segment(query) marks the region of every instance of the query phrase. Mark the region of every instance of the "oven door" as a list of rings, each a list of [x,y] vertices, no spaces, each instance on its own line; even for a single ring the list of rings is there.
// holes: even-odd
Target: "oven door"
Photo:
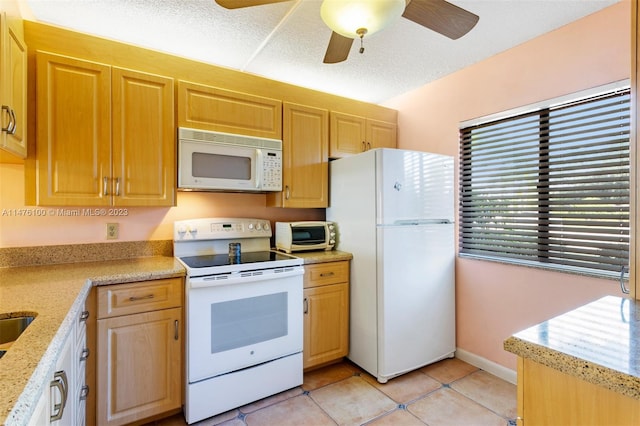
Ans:
[[[295,267],[259,280],[251,278],[232,284],[204,286],[200,282],[196,287],[189,285],[187,293],[187,367],[189,384],[219,375],[303,351],[303,267]]]
[[[258,150],[254,148],[207,142],[199,142],[188,140],[179,140],[179,165],[178,188],[185,189],[244,191],[256,191],[260,189],[260,179],[258,175]]]

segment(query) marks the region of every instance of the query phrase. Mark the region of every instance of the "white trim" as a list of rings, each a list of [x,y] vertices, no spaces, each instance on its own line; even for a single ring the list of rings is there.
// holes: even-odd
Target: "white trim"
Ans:
[[[455,357],[474,366],[479,368],[504,380],[513,384],[517,384],[517,372],[494,362],[480,356],[459,348],[456,348]]]
[[[471,119],[460,122],[459,127],[461,129],[478,125],[489,122],[495,121],[514,116],[523,114],[534,111],[552,107],[560,104],[572,102],[577,100],[596,96],[602,94],[626,88],[630,86],[630,79],[625,79],[573,93],[515,108],[481,117]]]

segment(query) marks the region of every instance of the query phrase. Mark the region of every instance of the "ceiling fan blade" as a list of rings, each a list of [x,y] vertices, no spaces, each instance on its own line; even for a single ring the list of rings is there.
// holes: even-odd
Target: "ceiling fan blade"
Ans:
[[[215,0],[216,3],[222,7],[228,9],[232,9],[249,7],[267,4],[277,3],[285,1],[291,1],[289,0]]]
[[[336,63],[344,61],[347,58],[354,40],[350,38],[341,35],[335,32],[333,32],[331,36],[323,62],[326,63]]]
[[[444,0],[410,0],[408,3],[402,16],[408,19],[445,36],[451,39],[457,39],[468,33],[475,26],[479,19],[477,15],[450,3]]]

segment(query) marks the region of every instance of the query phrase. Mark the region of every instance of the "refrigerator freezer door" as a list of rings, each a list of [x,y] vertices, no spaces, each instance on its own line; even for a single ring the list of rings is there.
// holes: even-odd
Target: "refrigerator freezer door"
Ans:
[[[377,214],[377,225],[389,225],[401,220],[426,219],[446,219],[453,222],[454,214],[454,168],[453,157],[416,151],[389,149],[377,150],[377,183],[378,187]]]
[[[384,382],[390,378],[453,355],[455,348],[454,225],[449,224],[434,225],[378,226],[378,237],[378,380]]]

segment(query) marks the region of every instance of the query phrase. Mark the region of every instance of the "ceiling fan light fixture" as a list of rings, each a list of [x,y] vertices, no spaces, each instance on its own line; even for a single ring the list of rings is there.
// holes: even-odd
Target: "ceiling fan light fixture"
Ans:
[[[406,5],[406,0],[324,0],[321,6],[321,16],[326,25],[335,32],[345,37],[354,38],[361,37],[362,28],[366,30],[366,34],[370,35],[383,29],[402,15]]]

